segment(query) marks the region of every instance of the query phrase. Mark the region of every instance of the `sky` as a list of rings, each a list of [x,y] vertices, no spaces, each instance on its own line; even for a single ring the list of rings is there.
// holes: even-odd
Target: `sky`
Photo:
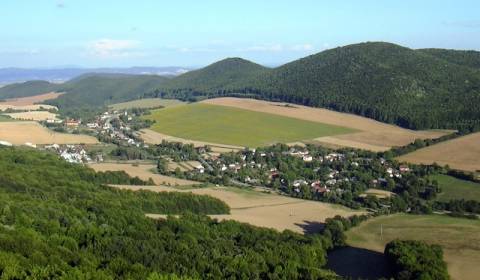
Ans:
[[[271,66],[278,65],[334,47],[369,41],[386,41],[413,48],[443,48],[480,50],[480,0],[333,0],[329,1],[317,0],[143,0],[0,0],[0,67],[46,68],[71,66],[90,67],[173,66],[200,67],[227,57],[240,57]]]

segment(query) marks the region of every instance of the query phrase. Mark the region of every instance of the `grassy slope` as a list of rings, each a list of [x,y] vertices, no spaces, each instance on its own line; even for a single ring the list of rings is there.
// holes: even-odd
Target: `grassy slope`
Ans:
[[[15,98],[25,97],[38,95],[53,91],[56,91],[59,85],[50,83],[46,81],[30,81],[22,83],[11,84],[0,88],[0,99]]]
[[[161,106],[166,107],[168,107],[183,104],[183,102],[178,100],[172,99],[149,98],[144,98],[146,99],[140,99],[126,102],[118,103],[110,105],[110,107],[116,110],[126,109],[137,108],[153,108]]]
[[[217,143],[236,145],[253,147],[266,145],[277,142],[291,142],[325,136],[353,132],[351,129],[335,126],[300,120],[281,116],[227,107],[203,104],[196,104],[181,106],[154,111],[148,118],[155,120],[157,122],[152,127],[153,130],[170,135],[182,138]]]
[[[374,251],[383,252],[385,244],[394,239],[406,239],[423,240],[430,243],[435,243],[442,246],[449,268],[449,272],[454,279],[475,279],[480,273],[480,238],[480,221],[456,218],[438,215],[417,215],[397,214],[397,215],[377,217],[366,222],[357,227],[352,229],[347,233],[349,245],[356,247],[369,249]],[[383,239],[380,235],[381,224],[383,227]]]
[[[446,175],[436,175],[431,178],[438,181],[439,185],[442,189],[442,193],[438,195],[438,201],[448,201],[452,199],[456,199],[475,200],[480,201],[480,184],[464,180],[462,180]]]

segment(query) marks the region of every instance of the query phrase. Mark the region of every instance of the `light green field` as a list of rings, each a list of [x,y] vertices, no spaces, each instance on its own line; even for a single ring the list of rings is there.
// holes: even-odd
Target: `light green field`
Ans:
[[[0,115],[0,122],[7,122],[18,121],[8,116],[4,115]]]
[[[480,184],[478,183],[458,179],[451,176],[445,175],[436,175],[431,177],[432,179],[437,180],[443,192],[438,195],[437,200],[442,201],[448,201],[453,199],[457,199],[474,200],[480,201]]]
[[[147,118],[157,121],[151,128],[156,131],[165,134],[186,139],[223,144],[253,147],[263,146],[275,143],[286,143],[310,139],[325,136],[350,133],[356,130],[338,126],[330,125],[264,113],[223,106],[196,103],[187,105],[174,107],[153,111]]]
[[[135,108],[155,108],[160,106],[167,107],[179,105],[184,104],[182,101],[174,99],[149,98],[145,98],[147,99],[142,99],[130,101],[129,102],[117,103],[109,106],[115,110],[119,110]]]
[[[350,246],[383,252],[386,244],[392,240],[397,239],[405,239],[420,240],[441,245],[444,250],[444,255],[448,265],[449,272],[453,279],[477,279],[480,274],[480,221],[452,217],[441,215],[417,215],[399,214],[395,215],[378,217],[367,221],[347,232],[348,240]],[[380,234],[382,226],[383,230],[383,235]]]

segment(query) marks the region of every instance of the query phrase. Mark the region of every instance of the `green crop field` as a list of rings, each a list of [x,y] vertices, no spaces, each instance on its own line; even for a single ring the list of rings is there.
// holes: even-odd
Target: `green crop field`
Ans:
[[[16,120],[11,118],[11,117],[4,115],[0,115],[0,122],[7,122],[16,121]]]
[[[437,175],[430,177],[433,179],[438,181],[439,185],[442,189],[442,193],[439,194],[437,199],[440,201],[448,201],[452,199],[456,199],[475,200],[480,201],[480,184],[478,183],[462,180],[446,175]]]
[[[449,272],[453,279],[476,279],[480,273],[480,228],[480,221],[460,218],[455,218],[442,215],[419,215],[397,214],[398,215],[383,216],[371,219],[354,228],[347,232],[348,242],[350,246],[367,249],[379,252],[383,252],[385,244],[395,239],[403,239],[420,240],[441,245],[444,250],[444,255],[448,265]]]
[[[262,146],[280,142],[285,143],[311,139],[324,136],[350,133],[356,130],[347,128],[302,120],[265,113],[258,112],[223,106],[196,103],[187,105],[156,110],[146,117],[157,122],[151,128],[161,133],[186,139],[223,144],[253,147]]]
[[[153,108],[162,106],[164,107],[168,107],[183,104],[185,103],[181,101],[174,99],[149,98],[144,98],[146,99],[140,99],[126,102],[118,103],[109,106],[115,110],[119,110],[135,108]]]

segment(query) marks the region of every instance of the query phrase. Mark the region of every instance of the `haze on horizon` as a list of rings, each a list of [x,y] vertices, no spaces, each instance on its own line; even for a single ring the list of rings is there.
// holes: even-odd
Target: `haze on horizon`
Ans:
[[[278,65],[333,47],[368,41],[386,41],[413,48],[443,48],[480,50],[480,2],[472,0],[453,1],[413,0],[389,2],[369,0],[365,1],[318,1],[310,0],[286,1],[260,1],[249,0],[219,1],[211,0],[201,1],[185,0],[170,2],[147,0],[132,1],[54,0],[1,1],[0,33],[3,39],[0,48],[0,68],[9,67],[37,68],[70,65],[86,67],[177,66],[195,67],[202,66],[227,57],[241,57],[266,65]]]

